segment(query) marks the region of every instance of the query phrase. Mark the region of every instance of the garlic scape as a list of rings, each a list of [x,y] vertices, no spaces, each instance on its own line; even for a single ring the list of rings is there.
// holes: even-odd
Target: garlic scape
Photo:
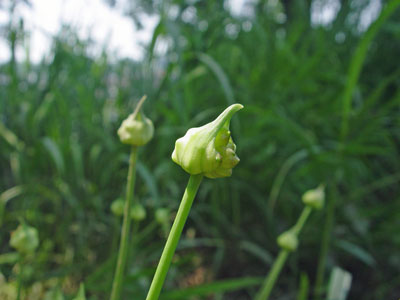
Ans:
[[[192,175],[202,174],[209,178],[215,178],[231,176],[233,167],[237,165],[240,160],[236,154],[236,146],[233,141],[229,129],[230,121],[234,113],[243,108],[242,104],[233,104],[227,108],[213,121],[201,127],[193,128],[189,129],[185,135],[177,140],[175,144],[175,148],[172,154],[172,160],[183,168],[187,172]]]
[[[308,206],[314,209],[319,210],[323,208],[325,200],[325,186],[321,183],[317,188],[306,191],[303,195],[302,198],[303,203]]]
[[[293,230],[289,230],[284,232],[278,236],[277,241],[278,245],[283,249],[287,250],[288,251],[294,251],[297,249],[298,245],[298,237],[297,233]]]
[[[152,121],[144,116],[141,108],[147,96],[143,96],[137,105],[133,113],[124,120],[118,130],[119,137],[122,143],[131,145],[131,153],[129,159],[129,167],[127,179],[126,196],[125,200],[115,200],[111,206],[112,212],[118,216],[123,215],[120,243],[111,293],[110,300],[121,300],[122,285],[124,277],[125,267],[128,258],[129,242],[129,237],[131,234],[131,220],[136,224],[134,228],[137,228],[139,222],[146,217],[146,210],[136,201],[134,203],[134,190],[136,174],[138,147],[146,144],[152,139],[154,132],[154,127]]]
[[[131,145],[136,146],[142,146],[148,143],[152,138],[154,134],[154,128],[153,124],[151,120],[145,116],[141,109],[141,107],[147,96],[143,96],[139,102],[134,112],[127,117],[122,123],[118,130],[118,134],[120,139],[122,143]]]

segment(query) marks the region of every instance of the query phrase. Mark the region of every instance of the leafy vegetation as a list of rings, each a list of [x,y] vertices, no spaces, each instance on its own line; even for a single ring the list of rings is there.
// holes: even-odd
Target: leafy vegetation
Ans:
[[[159,15],[160,19],[142,61],[116,60],[105,52],[97,58],[87,54],[92,42],[78,39],[73,29],[65,27],[54,39],[50,55],[37,64],[15,60],[15,46],[23,44],[27,33],[15,18],[4,31],[12,53],[10,61],[0,66],[0,279],[0,299],[11,299],[19,276],[17,257],[9,243],[11,234],[22,221],[38,230],[39,246],[25,264],[22,285],[30,299],[57,299],[61,292],[72,300],[83,281],[88,299],[108,299],[117,257],[121,219],[111,213],[110,206],[115,199],[124,197],[130,148],[120,143],[116,131],[142,95],[149,95],[144,110],[155,126],[154,138],[140,150],[135,194],[148,212],[146,219],[140,222],[131,241],[122,299],[144,299],[188,177],[170,158],[177,138],[183,136],[187,128],[206,124],[228,105],[239,102],[246,106],[230,125],[241,161],[229,179],[204,180],[195,201],[164,286],[163,299],[253,299],[279,250],[275,239],[296,221],[302,209],[301,194],[321,183],[326,185],[326,208],[318,214],[312,214],[303,230],[298,250],[290,256],[273,292],[274,299],[310,299],[315,292],[325,295],[328,291],[329,273],[338,269],[352,281],[348,299],[393,299],[400,294],[399,260],[400,180],[400,69],[397,61],[400,50],[400,13],[398,0],[383,1],[380,17],[366,30],[360,30],[360,14],[370,1],[343,1],[333,22],[323,26],[311,22],[311,7],[320,1],[249,1],[249,14],[234,15],[220,0],[187,1],[135,1],[139,11]],[[344,281],[335,272],[336,286]],[[131,7],[127,7],[127,13],[138,19]]]

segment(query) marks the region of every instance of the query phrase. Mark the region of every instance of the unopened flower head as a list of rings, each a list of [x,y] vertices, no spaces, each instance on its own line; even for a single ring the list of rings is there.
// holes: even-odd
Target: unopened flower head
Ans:
[[[282,234],[278,236],[277,241],[278,245],[282,248],[289,251],[294,251],[297,249],[298,245],[298,238],[296,234],[296,233],[291,230],[289,230],[282,233]]]
[[[39,244],[39,240],[38,233],[37,229],[29,226],[25,224],[20,224],[16,230],[11,233],[10,245],[17,250],[20,254],[30,254],[35,251]]]
[[[154,134],[154,127],[152,121],[144,115],[145,114],[141,111],[141,107],[146,97],[145,95],[139,102],[134,112],[128,116],[128,118],[124,120],[118,130],[118,134],[120,139],[122,143],[137,146],[142,146],[148,143],[152,138]]]
[[[160,224],[168,223],[170,220],[170,213],[169,209],[165,208],[158,208],[155,212],[155,220]]]
[[[193,128],[189,129],[185,135],[176,141],[174,150],[172,154],[173,161],[178,164],[187,172],[192,175],[202,174],[210,178],[215,178],[231,176],[232,170],[240,161],[236,154],[236,146],[233,142],[229,128],[230,121],[234,113],[243,108],[242,104],[233,104],[226,109],[213,121],[201,127]]]
[[[130,215],[132,219],[137,221],[141,221],[146,218],[146,211],[144,207],[141,204],[137,203],[131,207]]]
[[[325,200],[325,196],[324,185],[321,184],[315,189],[310,190],[304,193],[302,197],[302,200],[304,204],[318,210],[323,208]]]
[[[119,217],[123,215],[124,208],[125,202],[122,198],[117,198],[119,199],[114,200],[111,205],[111,210],[114,215]]]

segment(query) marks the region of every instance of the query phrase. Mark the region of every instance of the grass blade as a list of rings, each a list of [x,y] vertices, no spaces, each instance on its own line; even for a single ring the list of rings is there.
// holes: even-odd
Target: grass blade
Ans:
[[[351,286],[352,276],[350,273],[338,267],[335,267],[332,272],[330,281],[329,286],[327,300],[345,300],[349,291]]]

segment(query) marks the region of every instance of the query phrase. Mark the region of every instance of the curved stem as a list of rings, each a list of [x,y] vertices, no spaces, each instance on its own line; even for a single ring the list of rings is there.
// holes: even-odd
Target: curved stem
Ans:
[[[128,250],[130,230],[130,222],[131,224],[130,212],[134,191],[134,187],[136,171],[137,151],[137,147],[133,146],[131,150],[130,158],[129,163],[129,168],[127,182],[127,189],[122,228],[121,231],[121,237],[117,265],[114,278],[110,300],[119,300],[120,298],[121,290]]]
[[[164,282],[170,265],[178,243],[185,223],[194,199],[203,177],[203,175],[191,175],[180,205],[174,222],[169,235],[158,265],[146,299],[147,300],[156,300],[158,299]]]

